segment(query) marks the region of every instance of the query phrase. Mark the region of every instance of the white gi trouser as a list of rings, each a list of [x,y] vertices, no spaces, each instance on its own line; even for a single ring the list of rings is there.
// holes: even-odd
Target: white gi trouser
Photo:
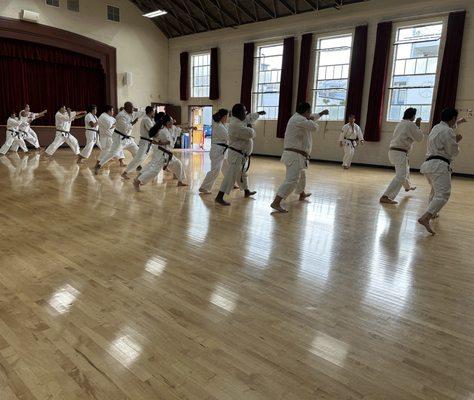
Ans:
[[[230,194],[234,187],[234,185],[236,182],[241,190],[248,190],[248,174],[244,169],[247,159],[244,155],[229,148],[228,151],[228,167],[225,173],[221,186],[219,190],[227,194]]]
[[[343,161],[343,166],[348,167],[350,167],[354,156],[355,151],[355,147],[358,145],[352,143],[351,140],[345,139],[343,142],[343,148],[344,152]]]
[[[0,154],[1,154],[5,155],[10,149],[11,147],[13,151],[13,149],[12,145],[15,145],[17,150],[19,146],[24,152],[28,152],[28,150],[24,141],[20,134],[17,133],[19,132],[12,132],[9,130],[7,130],[5,143],[3,145],[0,149]]]
[[[89,158],[93,149],[94,145],[97,145],[98,148],[101,149],[101,144],[99,138],[99,134],[97,131],[93,130],[86,129],[85,133],[86,139],[86,144],[82,150],[80,154],[83,158]]]
[[[420,171],[427,179],[431,187],[431,190],[429,198],[429,204],[426,211],[433,215],[438,214],[448,201],[451,194],[451,167],[444,161],[436,159],[425,161],[421,166]]]
[[[111,135],[103,134],[99,134],[99,139],[101,146],[101,150],[98,157],[98,160],[102,159],[107,153],[110,149],[112,145],[113,140]]]
[[[305,191],[306,179],[307,159],[301,154],[294,152],[285,150],[282,155],[281,160],[286,165],[286,173],[285,180],[278,190],[277,195],[284,199],[290,195],[293,191],[299,194]]]
[[[145,184],[159,175],[163,168],[166,164],[168,160],[169,156],[158,148],[156,145],[153,145],[151,160],[142,170],[140,174],[137,179],[139,180],[141,184]]]
[[[135,155],[133,159],[129,164],[125,171],[127,173],[129,173],[133,171],[145,161],[149,154],[151,149],[152,143],[143,139],[140,139],[138,147],[138,150]]]
[[[207,172],[206,176],[201,185],[200,189],[207,191],[211,191],[216,180],[220,172],[222,171],[224,175],[226,170],[228,169],[228,164],[226,147],[216,144],[212,144],[210,151],[211,169]]]
[[[57,149],[64,143],[68,144],[71,149],[75,155],[78,155],[80,151],[79,145],[77,139],[70,133],[65,133],[56,131],[56,135],[54,140],[48,147],[45,152],[50,156],[54,154]]]
[[[173,157],[171,161],[169,163],[167,167],[167,171],[168,170],[174,174],[177,178],[179,182],[184,182],[182,181],[186,180],[186,176],[184,168],[182,163],[180,159]]]
[[[410,177],[410,171],[408,154],[400,151],[394,150],[389,150],[388,156],[391,164],[395,166],[395,176],[389,185],[384,194],[387,197],[392,200],[397,196],[402,187],[403,187],[407,190],[411,188]]]
[[[31,144],[37,149],[40,147],[39,141],[36,133],[33,129],[29,128],[29,129],[24,131],[25,133],[24,140],[30,143]]]
[[[131,153],[134,158],[138,150],[138,146],[132,138],[126,138],[116,133],[112,134],[112,144],[109,150],[100,160],[100,165],[103,166],[109,161],[115,157],[116,158],[122,159],[124,155],[123,150],[127,150]]]

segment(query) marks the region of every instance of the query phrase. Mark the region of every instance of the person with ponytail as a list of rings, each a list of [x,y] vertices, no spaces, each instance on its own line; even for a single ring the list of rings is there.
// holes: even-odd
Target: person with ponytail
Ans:
[[[227,159],[227,152],[229,140],[228,130],[226,125],[229,112],[227,109],[219,109],[213,116],[210,156],[211,164],[211,168],[207,173],[205,178],[201,185],[199,192],[205,194],[210,194],[217,178],[220,172],[224,172],[228,168]]]

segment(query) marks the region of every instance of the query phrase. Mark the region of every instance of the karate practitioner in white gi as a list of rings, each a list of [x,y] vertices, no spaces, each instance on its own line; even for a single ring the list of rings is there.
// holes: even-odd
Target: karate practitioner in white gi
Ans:
[[[15,144],[20,147],[24,152],[28,152],[26,145],[19,131],[20,122],[16,115],[14,111],[10,116],[7,121],[6,130],[6,139],[4,145],[0,149],[0,155],[5,155],[9,151],[11,147]]]
[[[364,141],[362,130],[359,125],[355,123],[356,119],[354,114],[349,115],[349,120],[347,124],[343,126],[339,139],[340,146],[343,147],[344,151],[343,161],[342,165],[344,169],[349,169],[351,165],[353,157],[354,157],[355,149],[359,144],[363,145]]]
[[[153,141],[149,136],[150,129],[156,124],[154,122],[155,112],[152,106],[147,106],[145,109],[145,115],[142,119],[140,123],[140,139],[137,153],[122,174],[122,178],[126,179],[130,179],[127,174],[137,169],[145,161],[149,154]]]
[[[70,132],[71,127],[71,123],[75,120],[83,117],[86,113],[85,111],[75,112],[63,105],[58,111],[55,116],[56,135],[54,140],[47,148],[44,153],[46,157],[51,157],[60,146],[64,143],[68,144],[68,145],[76,156],[78,155],[80,150],[79,145],[77,140]]]
[[[399,122],[395,129],[388,154],[390,163],[395,166],[395,176],[380,199],[380,203],[393,204],[399,203],[394,200],[403,186],[407,192],[417,189],[411,185],[410,178],[409,155],[414,141],[420,142],[425,138],[420,128],[421,124],[421,118],[417,118],[415,123],[415,118],[417,111],[415,108],[409,108],[405,110],[403,120]]]
[[[106,155],[111,148],[113,139],[112,138],[115,127],[116,121],[114,117],[114,110],[113,106],[107,105],[104,112],[100,115],[98,119],[99,127],[99,140],[101,144],[101,150],[97,160],[96,165],[100,163],[100,159]]]
[[[210,194],[217,178],[220,172],[224,174],[228,167],[227,156],[227,151],[229,140],[228,127],[226,126],[228,115],[228,109],[221,109],[213,115],[212,131],[210,155],[211,167],[201,185],[199,192],[206,194]]]
[[[426,160],[421,166],[420,172],[426,177],[431,187],[431,191],[429,197],[429,203],[425,213],[417,221],[425,227],[428,232],[434,235],[436,233],[432,228],[430,224],[431,219],[436,218],[441,209],[445,206],[450,197],[451,191],[451,176],[452,170],[450,164],[459,153],[459,143],[462,139],[462,134],[455,134],[455,130],[459,124],[466,122],[464,118],[458,119],[458,111],[453,108],[448,108],[442,111],[441,122],[432,128],[431,132],[428,137],[427,152],[427,156]]]
[[[86,108],[87,113],[84,120],[85,126],[85,130],[86,144],[78,156],[77,163],[80,164],[83,159],[88,159],[90,156],[95,144],[100,150],[101,146],[99,135],[99,122],[97,116],[97,106],[91,105]]]
[[[150,181],[158,176],[165,166],[169,165],[170,160],[174,159],[171,145],[174,143],[172,134],[173,124],[173,120],[170,115],[165,115],[149,132],[149,137],[153,140],[152,147],[152,153],[150,162],[144,166],[139,175],[134,179],[133,184],[136,191],[139,192],[141,186],[146,184]]]
[[[20,111],[19,115],[20,121],[19,131],[23,135],[23,139],[33,145],[36,150],[40,150],[40,146],[37,134],[30,126],[31,122],[46,115],[47,109],[39,113],[34,113],[30,111],[30,107],[27,103],[24,109]],[[13,150],[16,151],[18,147],[14,146]]]
[[[306,180],[306,173],[312,148],[313,134],[317,132],[319,126],[316,122],[321,116],[330,114],[328,110],[324,110],[317,114],[311,114],[311,105],[306,102],[298,104],[296,112],[289,120],[286,128],[284,142],[284,151],[280,160],[286,165],[286,175],[285,180],[278,190],[277,194],[272,202],[271,207],[277,211],[284,213],[289,212],[281,206],[281,201],[287,198],[293,191],[299,195],[299,200],[302,201],[312,195],[305,192]]]
[[[244,190],[245,198],[255,195],[257,191],[250,191],[248,187],[248,179],[247,168],[253,148],[253,140],[256,135],[252,125],[260,116],[267,113],[263,111],[247,114],[246,107],[242,104],[238,103],[233,106],[229,126],[228,167],[225,173],[224,178],[219,191],[215,199],[216,203],[226,206],[231,204],[224,199],[224,195],[230,193],[234,187],[235,182],[237,182],[241,190]]]
[[[112,138],[112,144],[108,152],[99,160],[94,169],[94,173],[98,174],[99,170],[109,161],[114,157],[119,159],[123,158],[123,150],[128,150],[134,157],[138,151],[138,147],[131,135],[133,127],[138,120],[143,114],[143,113],[137,111],[131,102],[126,102],[122,111],[119,112],[115,118],[116,120],[116,124]],[[121,165],[126,166],[126,163]]]

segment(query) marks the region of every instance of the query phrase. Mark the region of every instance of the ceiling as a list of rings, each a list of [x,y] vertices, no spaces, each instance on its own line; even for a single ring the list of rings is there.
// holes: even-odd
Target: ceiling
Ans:
[[[245,24],[279,18],[281,17],[335,7],[343,11],[344,5],[362,2],[368,0],[130,0],[144,13],[155,11],[159,9],[167,11],[166,15],[156,17],[152,20],[167,37],[171,38],[219,29],[229,27],[236,27]]]

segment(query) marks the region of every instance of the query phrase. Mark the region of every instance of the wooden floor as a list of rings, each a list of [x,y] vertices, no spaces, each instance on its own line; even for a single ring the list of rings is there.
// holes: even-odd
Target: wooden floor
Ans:
[[[415,222],[425,206],[428,189],[423,176],[413,176],[419,190],[409,195],[401,194],[399,207],[378,205],[377,200],[393,174],[388,170],[356,167],[344,172],[338,165],[313,163],[308,172],[308,187],[314,196],[305,204],[289,198],[290,214],[274,215],[268,206],[285,171],[277,159],[255,158],[252,163],[250,182],[258,193],[255,199],[244,199],[236,191],[229,209],[214,205],[212,196],[202,197],[196,193],[209,162],[206,153],[181,153],[188,172],[189,188],[177,188],[169,175],[135,193],[130,182],[122,182],[117,164],[95,177],[87,165],[78,167],[69,151],[61,149],[50,162],[33,155],[0,157],[0,400],[58,399],[141,400],[182,399],[361,400],[436,399],[473,400],[474,396],[474,180],[455,179],[452,198],[435,225],[439,235],[431,237]]]

